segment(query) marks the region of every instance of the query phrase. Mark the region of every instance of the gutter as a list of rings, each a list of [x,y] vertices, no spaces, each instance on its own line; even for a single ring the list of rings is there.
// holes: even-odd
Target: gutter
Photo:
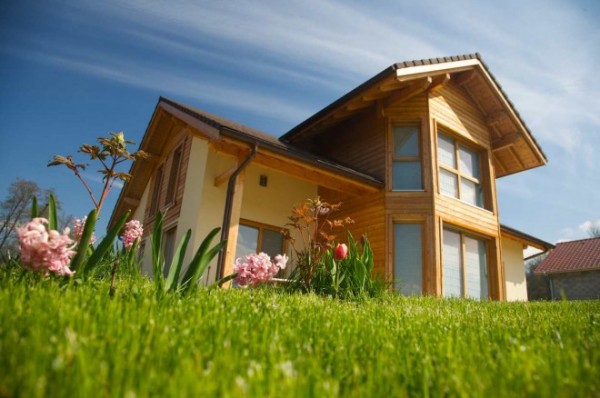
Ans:
[[[228,240],[231,222],[233,199],[235,192],[235,184],[238,176],[249,164],[256,156],[258,148],[258,143],[254,143],[251,153],[248,156],[236,169],[229,178],[222,226],[221,235],[221,241]],[[225,254],[226,247],[219,252],[216,274],[219,281],[223,277]]]

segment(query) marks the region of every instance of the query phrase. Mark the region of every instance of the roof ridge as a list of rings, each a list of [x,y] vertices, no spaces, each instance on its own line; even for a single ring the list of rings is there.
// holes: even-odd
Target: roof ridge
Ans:
[[[591,237],[589,238],[578,239],[567,241],[559,242],[558,241],[556,245],[559,245],[569,243],[574,243],[587,241],[596,240],[600,240],[600,237]]]

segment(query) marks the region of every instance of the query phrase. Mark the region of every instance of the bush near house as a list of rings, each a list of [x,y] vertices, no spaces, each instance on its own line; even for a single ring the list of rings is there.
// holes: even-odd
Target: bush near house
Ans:
[[[151,281],[129,277],[116,280],[116,296],[109,298],[109,280],[91,280],[84,284],[0,268],[0,397],[147,396],[269,396],[278,397],[337,396],[374,397],[397,396],[600,396],[600,301],[521,303],[479,302],[461,299],[406,298],[393,295],[355,301],[336,300],[309,294],[287,294],[269,289],[198,290],[189,296],[171,295],[156,297]]]

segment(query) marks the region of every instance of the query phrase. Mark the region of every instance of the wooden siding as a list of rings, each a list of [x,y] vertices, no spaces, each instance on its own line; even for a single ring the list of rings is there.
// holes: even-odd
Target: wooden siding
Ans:
[[[460,88],[450,82],[442,88],[433,92],[430,96],[429,101],[429,107],[430,117],[434,119],[440,124],[455,133],[460,135],[469,142],[475,144],[484,148],[489,149],[491,145],[490,131],[485,123],[483,114],[473,103],[469,96]]]
[[[358,242],[363,234],[369,238],[374,255],[374,273],[389,276],[385,267],[386,261],[385,251],[386,249],[386,231],[384,205],[384,196],[380,193],[358,196],[351,196],[323,187],[319,187],[318,194],[324,200],[330,203],[334,203],[343,202],[339,212],[334,213],[334,218],[342,218],[349,217],[353,219],[354,223],[348,229]],[[346,236],[338,230],[337,235],[339,240],[346,241]]]
[[[174,126],[168,133],[174,133],[175,138],[165,147],[164,155],[156,165],[151,182],[151,188],[150,192],[152,192],[157,181],[155,180],[156,172],[161,165],[163,166],[163,179],[159,195],[158,205],[158,209],[165,214],[163,222],[164,228],[176,225],[179,218],[185,187],[185,182],[190,154],[192,140],[186,130],[182,130],[178,127]],[[173,159],[175,151],[181,147],[182,151],[174,199],[171,203],[166,203],[167,191],[173,165]],[[144,236],[149,235],[153,227],[156,214],[150,214],[150,202],[144,212]],[[175,133],[174,130],[180,130]]]
[[[356,169],[373,175],[378,178],[383,179],[386,171],[385,156],[385,119],[379,116],[373,107],[355,116],[346,120],[325,132],[317,141],[312,142],[311,150],[318,154],[328,157],[344,164],[350,165]]]

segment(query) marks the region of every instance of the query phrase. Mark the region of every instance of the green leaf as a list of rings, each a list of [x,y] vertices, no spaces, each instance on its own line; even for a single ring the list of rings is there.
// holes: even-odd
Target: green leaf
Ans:
[[[164,261],[162,251],[162,234],[163,216],[162,212],[158,212],[155,218],[151,240],[152,250],[152,269],[155,286],[158,291],[162,290],[162,284],[164,279],[163,275]]]
[[[104,238],[96,248],[83,267],[84,273],[93,268],[98,264],[108,250],[110,250],[117,236],[123,227],[128,217],[130,212],[128,211],[121,216],[118,220],[116,224],[109,230]],[[87,221],[86,224],[87,227]]]
[[[175,291],[178,285],[180,272],[182,267],[183,261],[191,235],[191,231],[192,230],[188,229],[184,237],[181,241],[177,248],[170,266],[169,271],[164,288],[166,292]]]
[[[89,253],[90,242],[92,238],[97,218],[97,210],[95,209],[88,214],[78,246],[77,253],[73,258],[70,264],[70,268],[73,270],[77,270],[83,262]]]
[[[34,195],[32,198],[31,217],[32,219],[38,217],[38,206],[37,199]]]
[[[52,230],[58,230],[58,223],[55,198],[53,194],[50,194],[48,200],[48,228]]]
[[[194,257],[190,263],[182,281],[182,288],[187,292],[189,292],[195,288],[201,276],[204,274],[205,270],[210,262],[226,244],[226,240],[219,242],[212,248],[209,251],[208,248],[214,238],[220,230],[220,228],[215,228],[206,236],[197,251]]]

